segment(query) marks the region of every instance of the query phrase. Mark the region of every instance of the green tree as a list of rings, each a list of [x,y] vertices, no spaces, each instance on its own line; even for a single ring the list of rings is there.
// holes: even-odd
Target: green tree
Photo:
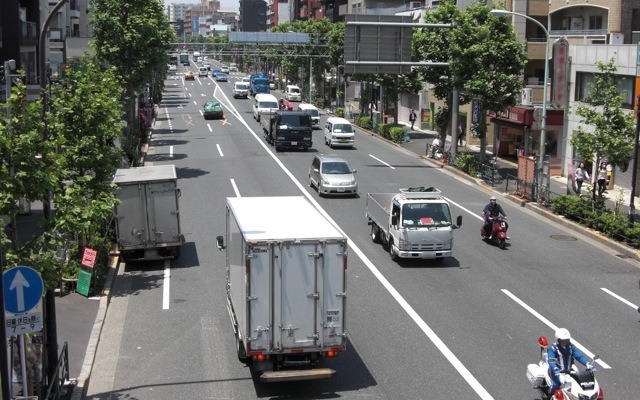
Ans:
[[[475,3],[462,12],[453,0],[443,0],[435,10],[425,15],[425,23],[451,23],[455,25],[451,28],[424,28],[414,31],[412,46],[414,59],[450,63],[445,67],[419,67],[420,74],[431,87],[436,98],[446,101],[446,108],[451,115],[453,99],[452,95],[455,88],[460,89],[460,104],[468,104],[474,98],[481,102],[483,110],[500,112],[515,104],[523,86],[522,75],[527,60],[523,45],[517,42],[513,29],[505,17],[497,18],[490,14],[491,9],[484,4]],[[475,135],[481,139],[481,155],[485,155],[486,143],[486,121],[473,127]],[[446,132],[452,132],[450,122]]]
[[[587,160],[595,160],[595,168],[605,159],[614,165],[628,165],[632,157],[632,151],[634,147],[635,120],[633,114],[623,111],[622,104],[624,97],[624,91],[618,90],[618,83],[616,79],[616,69],[613,58],[608,63],[598,62],[597,66],[600,73],[594,74],[594,81],[588,87],[588,95],[587,100],[577,106],[576,113],[587,127],[580,125],[577,130],[573,132],[570,143],[579,154]],[[592,190],[592,200],[596,202],[596,184]]]
[[[151,80],[154,72],[164,71],[168,60],[171,43],[176,41],[176,37],[164,13],[162,1],[158,0],[92,0],[90,15],[94,38],[92,43],[98,60],[103,61],[116,68],[124,82],[127,119],[127,126],[130,127],[125,146],[128,155],[132,160],[137,154],[137,139],[133,134],[138,132],[138,121],[135,113],[135,102],[143,84]]]
[[[57,269],[55,258],[56,240],[49,235],[46,224],[51,221],[42,221],[35,238],[28,241],[20,241],[16,218],[20,198],[31,202],[45,200],[60,181],[58,173],[60,158],[55,154],[56,144],[55,140],[43,141],[44,123],[40,101],[27,101],[27,92],[23,74],[21,79],[12,86],[10,101],[2,105],[3,111],[0,121],[0,215],[10,217],[11,236],[7,236],[7,230],[0,230],[0,238],[4,261],[4,267],[11,267],[17,265],[29,265],[41,273],[48,289],[54,286]]]

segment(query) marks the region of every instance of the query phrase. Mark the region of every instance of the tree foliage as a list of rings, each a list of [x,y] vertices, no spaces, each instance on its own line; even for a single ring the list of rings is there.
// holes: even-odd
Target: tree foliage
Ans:
[[[498,112],[516,104],[517,98],[523,87],[522,74],[527,60],[523,45],[517,42],[513,29],[506,18],[497,18],[490,14],[491,9],[482,3],[476,3],[463,10],[459,9],[454,0],[445,0],[440,2],[437,8],[425,15],[425,23],[446,23],[453,24],[453,28],[422,28],[414,31],[412,52],[414,59],[448,63],[445,67],[435,66],[419,67],[419,73],[430,86],[432,92],[439,99],[446,101],[446,109],[451,113],[452,93],[455,88],[460,89],[460,104],[468,104],[474,98],[480,100],[484,109]],[[481,138],[483,148],[485,144],[486,125],[482,124],[474,128],[476,135]]]

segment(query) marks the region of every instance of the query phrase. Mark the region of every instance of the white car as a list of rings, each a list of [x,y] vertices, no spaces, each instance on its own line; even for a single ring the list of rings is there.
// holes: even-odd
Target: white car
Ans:
[[[208,61],[204,61],[203,63],[203,67],[205,67],[209,70],[211,70],[211,65]]]
[[[241,80],[241,82],[251,83],[250,82],[250,77],[246,76],[247,77],[243,77]]]
[[[229,67],[225,65],[222,65],[220,69],[222,73],[228,74],[229,72]]]
[[[168,66],[168,70],[171,71],[175,71],[177,70],[177,66],[172,64],[169,64]]]

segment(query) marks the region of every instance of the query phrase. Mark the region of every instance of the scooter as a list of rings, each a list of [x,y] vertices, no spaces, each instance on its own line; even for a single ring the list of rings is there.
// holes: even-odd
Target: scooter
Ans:
[[[484,240],[487,241],[492,240],[496,241],[500,249],[504,249],[506,246],[506,242],[509,238],[506,232],[506,217],[499,215],[501,216],[491,217],[492,232],[485,232],[485,224],[482,225],[481,230],[481,234]],[[489,217],[485,216],[485,220]]]
[[[594,368],[588,368],[583,371],[578,370],[575,364],[571,367],[571,372],[560,374],[560,380],[561,386],[553,393],[547,393],[553,384],[549,372],[549,361],[556,361],[547,359],[547,352],[548,342],[545,336],[538,337],[538,343],[540,347],[540,360],[538,364],[528,364],[526,375],[533,388],[539,391],[543,400],[600,400],[604,399],[603,392],[594,376]],[[593,361],[597,360],[600,357],[594,356]]]

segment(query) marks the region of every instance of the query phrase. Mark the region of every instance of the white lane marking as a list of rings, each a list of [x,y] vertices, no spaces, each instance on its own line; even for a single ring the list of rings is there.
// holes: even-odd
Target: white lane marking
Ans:
[[[370,154],[369,155],[370,157],[387,166],[392,169],[394,169],[396,168],[378,158]]]
[[[173,157],[173,147],[175,146],[171,145],[169,151],[169,156],[170,158]]]
[[[635,310],[639,309],[638,308],[638,306],[620,296],[605,288],[602,288],[600,289],[607,293],[613,297],[626,304]]]
[[[251,129],[243,118],[238,116],[239,121],[243,124],[272,158],[281,169],[299,189],[302,193],[318,210],[329,221],[347,238],[349,247],[363,262],[367,267],[405,311],[408,315],[426,335],[476,393],[484,400],[492,400],[494,399],[437,335],[418,314],[367,257],[330,216],[326,212],[310,193],[306,191],[304,187],[283,164],[260,137]]]
[[[451,204],[453,204],[471,215],[482,221],[485,220],[481,217],[483,216],[478,215],[470,210],[457,203],[446,197],[443,198],[446,200]]]
[[[223,157],[224,157],[224,155],[221,149],[221,146],[218,144],[216,144],[216,149],[217,147],[220,156]]]
[[[194,99],[193,104],[197,106],[197,103]]]
[[[230,179],[232,187],[233,187],[234,192],[236,196],[236,197],[240,198],[241,196],[235,181],[234,179]]]
[[[165,260],[164,270],[163,291],[163,310],[169,310],[170,292],[170,260]]]
[[[528,305],[514,295],[507,289],[502,289],[502,292],[508,296],[518,304],[554,331],[559,329],[558,327]],[[591,358],[594,358],[594,353],[591,352],[583,346],[572,337],[571,342],[577,347],[586,355]],[[605,362],[601,358],[595,361],[606,369],[612,368]]]
[[[211,132],[213,132],[213,131],[209,123],[207,123],[208,130]]]

